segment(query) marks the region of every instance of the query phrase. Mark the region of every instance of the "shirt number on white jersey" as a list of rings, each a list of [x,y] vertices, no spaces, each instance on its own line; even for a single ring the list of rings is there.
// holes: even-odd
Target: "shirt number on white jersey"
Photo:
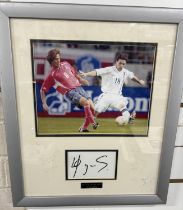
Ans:
[[[120,84],[121,81],[120,78],[116,78],[115,80],[115,84]]]

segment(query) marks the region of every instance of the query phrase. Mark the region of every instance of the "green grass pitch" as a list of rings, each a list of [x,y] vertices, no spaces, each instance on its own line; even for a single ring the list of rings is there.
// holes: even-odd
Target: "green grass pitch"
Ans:
[[[47,117],[38,117],[37,122],[37,134],[43,136],[50,135],[81,134],[87,135],[94,134],[111,134],[132,135],[141,135],[146,136],[148,131],[148,120],[146,119],[135,119],[134,123],[123,126],[118,126],[115,121],[115,118],[98,118],[97,121],[98,122],[100,126],[95,130],[90,126],[89,128],[90,132],[88,133],[79,133],[78,131],[79,127],[83,124],[84,118],[71,118],[59,117],[55,118]]]

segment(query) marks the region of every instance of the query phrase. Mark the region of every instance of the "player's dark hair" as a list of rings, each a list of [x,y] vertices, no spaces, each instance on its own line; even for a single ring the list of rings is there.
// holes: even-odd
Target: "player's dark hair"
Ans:
[[[58,53],[60,56],[60,50],[58,49],[53,49],[49,51],[47,57],[46,58],[47,60],[50,64],[50,66]]]
[[[115,56],[115,60],[114,58],[115,62],[116,62],[121,59],[122,60],[126,60],[127,62],[127,57],[124,53],[120,52],[117,52]]]

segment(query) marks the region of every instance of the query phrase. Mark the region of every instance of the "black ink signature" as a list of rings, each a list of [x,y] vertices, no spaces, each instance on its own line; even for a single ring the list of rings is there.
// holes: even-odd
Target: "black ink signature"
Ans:
[[[73,160],[71,167],[71,168],[75,168],[74,175],[73,173],[73,178],[75,177],[79,168],[79,165],[80,167],[83,162],[84,166],[84,169],[83,176],[87,174],[89,170],[89,168],[94,168],[98,166],[99,167],[101,168],[96,172],[100,173],[103,170],[108,166],[108,164],[105,160],[106,157],[107,159],[107,155],[99,156],[95,161],[93,164],[88,164],[82,160],[81,161],[81,157],[79,154],[78,158],[74,157]]]
[[[96,159],[96,163],[97,162],[105,165],[97,172],[103,171],[102,170],[108,166],[108,163],[107,163],[103,161],[100,160],[105,157],[107,158],[107,155],[104,155]]]
[[[85,167],[86,171],[82,174],[85,175],[86,175],[88,171],[89,166],[92,167],[96,167],[96,165],[91,165],[85,164]]]
[[[72,163],[71,168],[75,168],[75,171],[73,177],[74,178],[78,169],[78,168],[81,163],[80,154],[77,160],[75,160],[75,156]]]

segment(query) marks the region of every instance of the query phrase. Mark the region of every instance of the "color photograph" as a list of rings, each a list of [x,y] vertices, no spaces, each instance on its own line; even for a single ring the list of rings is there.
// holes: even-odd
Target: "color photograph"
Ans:
[[[139,43],[87,41],[39,40],[31,40],[31,44],[32,68],[34,99],[36,135],[39,136],[138,136],[148,136],[153,88],[153,82],[157,48],[157,43]]]

